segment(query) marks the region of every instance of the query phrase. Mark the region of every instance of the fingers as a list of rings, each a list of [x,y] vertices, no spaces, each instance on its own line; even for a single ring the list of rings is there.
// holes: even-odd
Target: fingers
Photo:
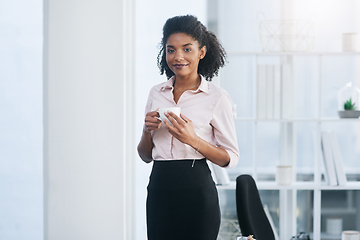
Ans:
[[[158,112],[157,111],[157,110],[153,111],[147,113],[145,118],[145,122],[161,123],[160,122],[162,121],[159,118],[160,116]]]
[[[175,114],[171,112],[167,113],[165,115],[168,119],[168,121],[166,123],[164,120],[165,125],[167,128],[169,132],[176,134],[184,133],[184,132],[188,131],[189,128],[193,128],[191,120],[187,118],[186,117],[185,115],[181,114],[180,117]]]
[[[175,119],[177,121],[183,120],[181,118],[174,113],[170,111],[164,114],[168,117],[169,114],[173,119]]]
[[[180,113],[180,117],[186,121],[184,122],[191,122],[191,120],[187,118],[184,114]]]
[[[153,116],[146,116],[144,123],[147,130],[147,132],[152,132],[150,131],[156,130],[160,128],[162,122],[157,118]]]
[[[181,113],[180,117],[175,114],[170,112],[171,113],[167,113],[164,115],[168,118],[167,119],[163,121],[169,133],[179,140],[181,142],[188,144],[192,141],[194,134],[195,136],[194,128],[192,122],[192,121],[182,114]]]
[[[170,124],[166,119],[163,121],[168,132],[176,138],[181,141],[180,136],[185,132],[185,128],[179,126],[179,125],[170,115],[168,118],[172,119],[172,120],[175,124],[177,126],[174,126],[174,124]]]
[[[173,126],[179,130],[181,130],[181,128],[183,128],[186,124],[186,122],[182,119],[172,112],[167,112],[169,113],[165,113],[165,115],[168,119],[172,125]]]
[[[170,111],[165,113],[164,113],[167,118],[162,121],[159,119],[159,114],[156,109],[155,111],[149,112],[146,114],[145,123],[146,128],[150,131],[159,129],[163,121],[165,125],[169,132],[174,135],[178,135],[183,133],[188,132],[189,127],[192,128],[192,124],[191,120],[187,118],[184,114],[181,113],[179,117],[174,113]]]
[[[146,114],[145,121],[145,125],[147,132],[152,132],[150,131],[156,130],[160,128],[162,121],[158,119],[159,115],[156,109],[155,111],[149,112]]]
[[[174,132],[175,128],[174,129],[173,125],[171,125],[165,118],[163,121],[165,125],[165,126],[170,133]]]
[[[161,121],[156,115],[150,115],[145,117],[145,122],[158,124],[162,122]]]
[[[191,121],[191,120],[187,118],[184,114],[180,113],[180,117],[176,115],[176,114],[172,112],[169,112],[164,114],[168,117],[169,121],[171,119],[167,116],[169,115],[170,116],[177,122],[180,124],[183,123],[190,123]],[[165,114],[169,114],[167,115]]]
[[[159,113],[156,111],[159,109],[155,109],[157,110],[149,112],[145,115],[147,116],[152,117],[160,117]]]

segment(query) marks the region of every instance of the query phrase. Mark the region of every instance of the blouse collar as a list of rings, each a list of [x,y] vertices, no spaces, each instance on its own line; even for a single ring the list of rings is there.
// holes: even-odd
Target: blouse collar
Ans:
[[[205,78],[201,75],[200,74],[201,81],[200,85],[196,91],[197,92],[201,91],[207,93],[209,93],[209,82],[205,80]],[[175,75],[168,80],[169,81],[164,82],[160,89],[160,91],[164,91],[166,89],[172,89],[174,84],[175,79]]]

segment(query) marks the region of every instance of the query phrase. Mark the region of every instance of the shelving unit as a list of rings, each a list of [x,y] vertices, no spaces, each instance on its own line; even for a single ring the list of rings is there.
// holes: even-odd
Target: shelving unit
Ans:
[[[314,119],[308,118],[310,119],[303,118],[305,119],[263,119],[259,120],[259,119],[252,118],[246,119],[248,118],[244,118],[242,119],[238,118],[234,120],[236,121],[243,122],[360,122],[360,120],[359,119],[351,118],[346,118],[342,119],[336,118],[330,118]]]
[[[300,117],[296,115],[296,110],[290,113],[290,117],[274,119],[259,119],[256,112],[244,117],[236,117],[235,124],[250,124],[252,127],[252,136],[250,140],[252,146],[251,157],[251,167],[245,167],[246,171],[241,171],[239,174],[247,173],[252,175],[256,181],[260,191],[278,191],[279,199],[279,232],[280,240],[287,240],[299,232],[297,220],[299,212],[305,209],[299,209],[298,197],[299,191],[309,191],[312,199],[308,209],[312,211],[308,218],[312,224],[311,235],[313,240],[328,239],[337,239],[337,236],[326,236],[322,229],[322,215],[326,214],[326,211],[322,209],[322,201],[327,200],[322,198],[322,191],[326,191],[330,190],[337,191],[355,191],[360,192],[360,181],[349,181],[345,186],[329,186],[322,179],[322,164],[321,133],[324,124],[342,124],[344,123],[355,124],[360,128],[360,119],[341,119],[337,117],[323,117],[323,104],[322,100],[323,82],[323,58],[329,57],[359,57],[360,53],[345,53],[339,52],[327,53],[323,52],[319,53],[311,52],[310,53],[294,52],[265,53],[261,52],[234,52],[227,55],[246,58],[253,66],[249,67],[252,78],[243,81],[252,81],[256,84],[250,84],[253,95],[249,94],[253,106],[257,106],[257,98],[258,92],[257,79],[257,68],[259,64],[259,58],[266,57],[274,57],[279,58],[280,65],[287,64],[290,68],[290,72],[287,76],[281,75],[282,81],[290,81],[291,89],[280,89],[283,91],[290,91],[290,99],[281,99],[281,105],[286,101],[294,109],[296,109],[296,81],[299,81],[294,74],[297,57],[308,57],[317,62],[316,78],[317,94],[315,116],[310,116]],[[259,161],[259,138],[263,136],[259,130],[259,124],[275,124],[279,130],[279,143],[278,147],[279,155],[279,160],[278,164],[289,165],[293,165],[293,181],[291,185],[283,186],[278,185],[275,181],[263,181],[264,176],[259,171],[259,167],[263,162]],[[296,129],[298,124],[313,124],[315,130],[313,131],[314,139],[313,145],[314,155],[313,165],[307,167],[313,170],[310,174],[312,177],[312,181],[297,181],[297,174],[301,172],[297,168],[297,137]],[[233,180],[229,185],[223,186],[218,186],[218,191],[235,191],[236,184]],[[351,214],[355,214],[360,222],[360,209],[352,207]],[[352,173],[356,174],[360,174],[360,170],[359,166],[354,166]],[[269,170],[270,175],[275,175],[275,164]],[[341,210],[335,210],[336,214],[341,214]],[[226,83],[222,82],[226,88]]]
[[[279,185],[274,181],[257,181],[256,183],[259,190],[360,190],[360,182],[348,182],[346,185],[342,186],[330,186],[323,183],[319,185],[316,185],[312,182],[294,182],[290,185]],[[218,190],[235,190],[236,186],[236,182],[231,180],[230,184],[226,185],[219,185],[217,186]]]

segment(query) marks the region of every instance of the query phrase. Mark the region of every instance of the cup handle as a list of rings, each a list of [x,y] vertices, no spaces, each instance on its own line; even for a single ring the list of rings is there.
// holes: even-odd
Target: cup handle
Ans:
[[[159,110],[155,111],[157,112],[159,116],[157,117],[155,117],[161,121],[163,120],[161,119]]]

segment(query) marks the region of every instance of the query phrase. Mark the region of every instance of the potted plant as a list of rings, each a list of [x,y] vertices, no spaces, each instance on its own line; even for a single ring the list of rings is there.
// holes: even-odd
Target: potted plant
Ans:
[[[360,111],[358,110],[359,106],[359,100],[360,92],[358,88],[352,85],[352,83],[347,83],[345,87],[341,89],[340,89],[338,98],[339,102],[338,106],[339,106],[338,110],[338,114],[340,118],[358,118],[360,115]]]
[[[345,102],[344,105],[344,110],[350,110],[354,111],[356,109],[355,107],[356,103],[352,103],[352,99],[351,98]]]

